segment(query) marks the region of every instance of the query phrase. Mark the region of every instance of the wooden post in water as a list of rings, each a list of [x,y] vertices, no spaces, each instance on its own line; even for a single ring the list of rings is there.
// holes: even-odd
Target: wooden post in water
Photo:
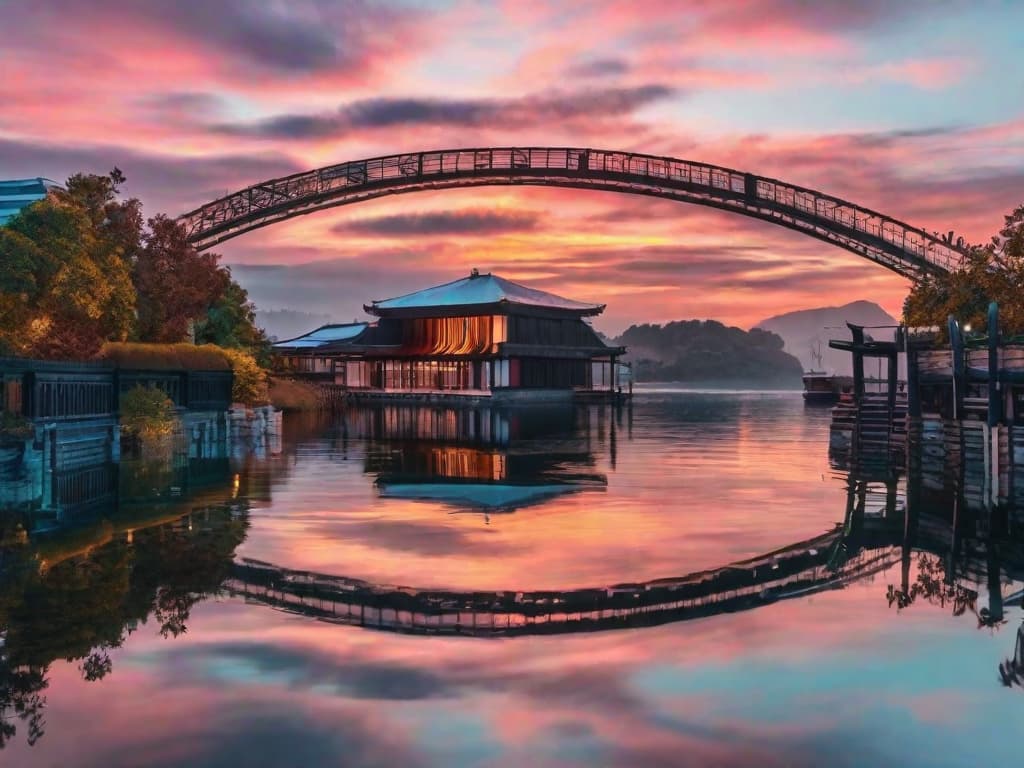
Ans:
[[[906,341],[907,377],[908,415],[911,419],[921,419],[921,406],[919,386],[919,365],[916,351],[911,348],[909,336]]]
[[[987,419],[988,431],[987,440],[984,449],[989,458],[988,463],[989,473],[988,477],[989,493],[985,503],[998,504],[1000,467],[999,463],[999,425],[1002,420],[1003,407],[999,377],[999,328],[998,305],[995,301],[989,303],[987,320],[988,344]]]
[[[998,356],[999,332],[998,305],[995,301],[989,303],[988,312],[988,425],[993,428],[1002,421],[1002,408],[1001,389],[999,379],[999,363]]]
[[[951,348],[952,362],[953,394],[953,420],[959,420],[962,414],[965,384],[963,337],[958,322],[951,314],[947,321]]]
[[[863,352],[864,336],[863,328],[848,323],[852,336],[853,373],[854,383],[854,399],[855,405],[859,407],[862,401],[865,387],[864,380],[864,356]]]
[[[988,618],[990,622],[996,623],[1001,621],[1004,617],[1004,610],[1000,572],[1000,564],[998,559],[997,550],[990,541],[988,544],[987,573],[988,609]]]
[[[888,357],[887,361],[888,365],[887,374],[887,398],[888,414],[891,428],[891,423],[895,412],[896,396],[898,381],[897,352],[893,351]]]

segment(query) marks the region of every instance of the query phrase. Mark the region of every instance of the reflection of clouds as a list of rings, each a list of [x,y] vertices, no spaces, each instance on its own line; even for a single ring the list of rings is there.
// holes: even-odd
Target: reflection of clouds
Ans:
[[[338,765],[386,768],[396,765],[416,767],[428,764],[423,756],[402,740],[394,729],[383,730],[366,716],[353,708],[338,712],[319,712],[285,701],[245,701],[231,700],[223,708],[206,711],[206,719],[181,733],[164,732],[129,749],[86,754],[79,753],[76,765],[99,766],[144,764],[156,768],[186,765],[202,768],[221,766],[307,766]]]
[[[68,755],[86,738],[95,745],[96,765],[330,764],[339,754],[351,766],[420,765],[676,766],[936,765],[935,756],[948,756],[947,764],[1012,764],[1007,740],[968,744],[964,732],[1011,732],[1016,715],[994,683],[985,648],[1005,652],[1008,636],[944,633],[947,611],[938,607],[919,613],[915,622],[892,618],[880,587],[890,573],[871,583],[746,613],[664,627],[580,636],[485,640],[394,635],[312,621],[251,605],[202,603],[195,612],[189,635],[169,643],[144,632],[133,636],[117,663],[121,673],[91,687],[56,667],[50,731],[37,756]],[[61,706],[76,700],[93,714],[88,721]],[[985,663],[942,664],[954,656]],[[932,702],[943,702],[945,717],[936,712]]]
[[[381,517],[361,520],[356,519],[325,522],[319,525],[315,535],[327,536],[332,540],[354,542],[374,549],[395,552],[408,552],[433,557],[452,555],[471,555],[476,551],[483,550],[495,554],[511,554],[521,549],[510,542],[498,540],[493,530],[477,527],[461,529],[442,523],[434,524],[428,521],[396,520]]]
[[[298,646],[267,645],[256,642],[229,641],[203,644],[198,649],[181,646],[170,646],[160,660],[160,664],[169,664],[174,672],[162,682],[167,686],[190,686],[209,681],[219,681],[226,684],[269,686],[312,691],[350,699],[409,700],[445,697],[453,694],[452,682],[432,670],[409,665],[377,662],[373,659],[339,655]]]

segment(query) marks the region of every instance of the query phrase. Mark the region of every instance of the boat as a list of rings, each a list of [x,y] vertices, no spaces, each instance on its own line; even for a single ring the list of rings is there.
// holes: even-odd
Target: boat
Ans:
[[[831,404],[838,401],[843,391],[852,389],[853,381],[852,376],[839,375],[825,371],[822,366],[822,355],[820,341],[816,349],[812,344],[811,354],[814,364],[811,370],[805,371],[802,379],[804,388],[803,397],[806,402]]]

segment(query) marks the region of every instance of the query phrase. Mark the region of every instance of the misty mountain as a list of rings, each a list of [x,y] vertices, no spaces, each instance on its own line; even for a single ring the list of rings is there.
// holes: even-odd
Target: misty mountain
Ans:
[[[829,349],[828,345],[829,339],[850,339],[846,322],[867,326],[894,326],[898,322],[877,304],[869,301],[861,300],[837,307],[824,307],[790,312],[763,320],[754,327],[775,333],[783,339],[785,351],[799,359],[805,370],[814,366],[811,350],[820,344],[822,356],[822,366],[825,370],[848,375],[852,373],[852,361],[849,354]],[[891,329],[868,330],[875,339],[890,339],[894,333]]]
[[[802,367],[799,360],[783,351],[783,339],[773,333],[758,329],[746,331],[714,321],[691,320],[670,322],[664,325],[633,325],[611,343],[627,347],[626,361],[633,361],[635,380],[639,382],[677,382],[706,386],[757,388],[801,388]]]
[[[256,325],[263,329],[269,337],[279,340],[293,338],[304,334],[318,327],[331,322],[330,316],[287,309],[269,310],[262,310],[256,309]]]

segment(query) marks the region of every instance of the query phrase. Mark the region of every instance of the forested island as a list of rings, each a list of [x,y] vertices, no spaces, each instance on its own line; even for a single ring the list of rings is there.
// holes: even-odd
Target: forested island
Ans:
[[[652,324],[633,325],[613,341],[628,348],[627,360],[633,363],[635,381],[640,382],[674,382],[714,387],[773,388],[800,388],[803,370],[800,361],[783,350],[784,342],[778,335],[757,328],[747,331],[711,320],[673,321],[664,325]]]

